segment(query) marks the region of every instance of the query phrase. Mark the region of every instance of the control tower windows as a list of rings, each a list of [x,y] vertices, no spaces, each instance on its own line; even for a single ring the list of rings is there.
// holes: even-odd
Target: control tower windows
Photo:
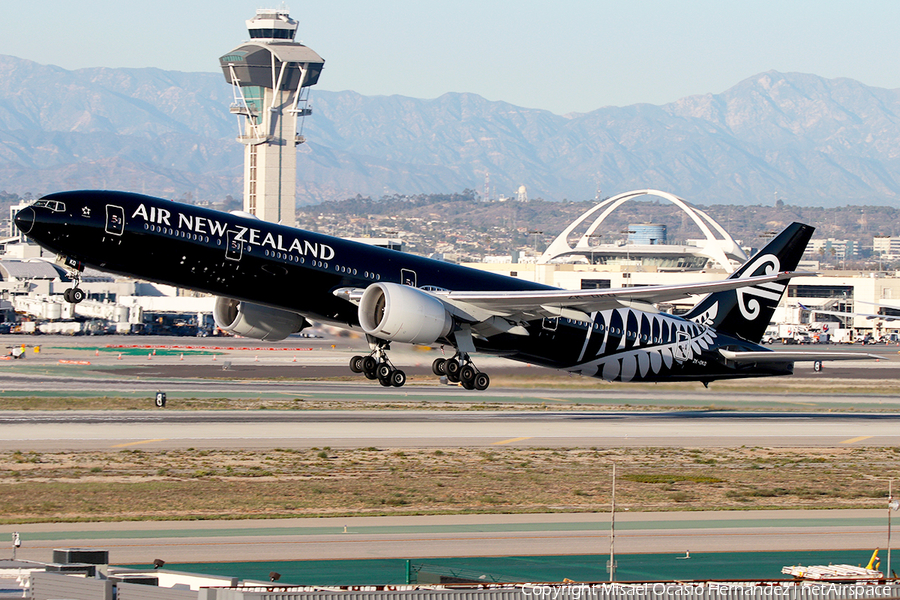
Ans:
[[[256,39],[260,38],[269,39],[285,39],[292,40],[296,30],[288,29],[282,29],[266,28],[264,29],[249,29],[249,32],[251,39]]]

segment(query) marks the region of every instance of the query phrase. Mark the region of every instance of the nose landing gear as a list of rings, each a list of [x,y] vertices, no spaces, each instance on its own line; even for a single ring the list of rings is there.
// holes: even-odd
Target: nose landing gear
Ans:
[[[60,256],[57,261],[61,261],[73,283],[73,287],[66,289],[63,294],[65,301],[73,304],[77,304],[83,301],[86,297],[86,292],[79,287],[81,282],[81,276],[84,266],[81,262],[66,257]]]
[[[77,287],[72,287],[65,290],[63,294],[65,301],[73,304],[77,304],[81,302],[86,298],[86,294],[83,290]]]

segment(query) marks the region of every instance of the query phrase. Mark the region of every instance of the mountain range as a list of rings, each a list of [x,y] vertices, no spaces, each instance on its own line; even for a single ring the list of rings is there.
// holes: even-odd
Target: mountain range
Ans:
[[[305,121],[307,143],[298,147],[298,203],[307,204],[350,197],[483,190],[487,172],[494,195],[512,195],[523,184],[532,198],[582,200],[648,187],[669,191],[698,204],[771,204],[776,197],[795,205],[832,206],[851,204],[900,205],[900,91],[870,87],[850,79],[826,79],[811,74],[768,72],[748,78],[722,93],[691,96],[663,105],[607,106],[587,113],[563,115],[489,100],[470,93],[448,93],[434,100],[313,90],[314,114]],[[0,54],[0,190],[38,194],[73,188],[125,189],[167,197],[215,200],[241,193],[243,147],[236,140],[238,119],[227,111],[233,92],[221,74],[109,68],[67,70]],[[327,85],[327,68],[321,82]]]

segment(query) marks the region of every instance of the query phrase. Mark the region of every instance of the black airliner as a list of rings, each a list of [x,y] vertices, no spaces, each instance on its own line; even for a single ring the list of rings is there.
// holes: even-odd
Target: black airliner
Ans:
[[[78,275],[87,267],[218,295],[214,314],[217,325],[227,332],[261,340],[280,340],[316,321],[366,332],[372,353],[351,359],[350,369],[386,386],[403,386],[407,376],[387,358],[391,343],[442,344],[456,348],[453,358],[434,360],[433,371],[469,389],[486,389],[491,379],[472,362],[475,353],[485,353],[613,381],[698,381],[791,374],[796,360],[865,358],[862,354],[774,352],[758,344],[814,230],[800,223],[791,224],[754,257],[723,281],[696,284],[574,291],[557,288],[267,222],[242,212],[226,213],[132,193],[104,191],[77,191],[49,194],[17,214],[17,228],[45,248],[57,254],[76,283],[64,293],[67,301],[77,303],[85,298]],[[681,317],[661,312],[653,305],[707,293],[691,311]]]

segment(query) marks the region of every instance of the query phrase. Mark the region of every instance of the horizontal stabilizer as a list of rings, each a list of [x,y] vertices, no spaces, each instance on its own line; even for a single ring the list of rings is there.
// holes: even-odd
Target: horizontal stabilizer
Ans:
[[[734,351],[719,349],[720,354],[728,360],[740,363],[776,363],[810,361],[861,360],[884,359],[882,356],[859,352],[831,352],[825,351],[821,352],[807,351]]]

